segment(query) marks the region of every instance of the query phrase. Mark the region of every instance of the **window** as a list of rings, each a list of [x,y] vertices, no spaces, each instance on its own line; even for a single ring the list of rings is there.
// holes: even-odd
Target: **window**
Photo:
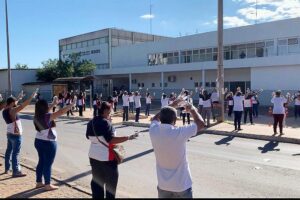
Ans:
[[[288,40],[288,52],[289,54],[300,53],[299,43],[298,38],[291,38],[289,39]]]
[[[155,87],[155,83],[152,83],[152,87]]]
[[[258,42],[260,43],[256,43],[256,56],[259,57],[264,57],[264,51],[265,43],[263,42]]]
[[[181,54],[181,63],[191,63],[192,61],[192,51],[182,51]]]
[[[77,44],[77,48],[82,48],[82,42],[78,42]]]
[[[205,61],[212,61],[213,60],[212,55],[212,48],[208,48],[207,50],[206,48]]]
[[[224,50],[224,59],[226,60],[230,60],[231,58],[230,50],[230,46],[225,46],[223,50]]]
[[[100,38],[96,39],[94,39],[94,45],[99,45],[100,43]]]
[[[141,87],[141,85],[142,84],[138,83],[138,87]]]
[[[210,87],[210,82],[206,82],[205,85],[205,87]]]
[[[200,50],[193,50],[193,62],[200,62]]]
[[[131,82],[133,83],[131,84],[137,84],[137,80],[135,79],[134,78]]]
[[[197,82],[195,82],[194,85],[194,87],[199,87],[199,83]]]
[[[102,37],[104,38],[100,38],[100,44],[103,44],[108,43],[108,37]]]
[[[218,48],[214,48],[213,51],[213,61],[217,61],[218,57]]]
[[[164,87],[168,87],[168,83],[164,83]]]
[[[72,43],[71,46],[72,49],[76,49],[77,48],[77,44],[76,43]]]
[[[88,46],[93,46],[94,44],[94,40],[89,40],[88,42]]]
[[[211,87],[215,88],[216,86],[216,82],[211,82]]]
[[[246,45],[247,51],[247,58],[252,58],[256,57],[256,52],[255,43],[250,43]]]
[[[234,59],[239,59],[239,52],[237,46],[238,45],[235,45],[231,46],[231,58]]]
[[[62,48],[63,51],[67,50],[67,46],[65,45],[63,45]]]
[[[176,82],[176,76],[168,76],[168,82]]]
[[[72,44],[68,44],[67,46],[67,50],[70,50],[72,46],[70,45]]]
[[[88,43],[89,42],[86,41],[82,42],[82,47],[87,47]]]

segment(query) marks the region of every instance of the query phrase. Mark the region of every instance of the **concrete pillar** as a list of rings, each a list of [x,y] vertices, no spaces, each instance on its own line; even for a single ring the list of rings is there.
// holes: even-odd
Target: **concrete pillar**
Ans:
[[[162,85],[161,83],[161,89],[164,90],[164,72],[161,72],[161,81]]]
[[[132,74],[130,72],[129,77],[129,91],[127,92],[131,92],[132,88]]]

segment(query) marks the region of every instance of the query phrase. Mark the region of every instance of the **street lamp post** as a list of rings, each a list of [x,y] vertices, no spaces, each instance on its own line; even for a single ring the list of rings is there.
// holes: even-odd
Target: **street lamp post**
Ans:
[[[224,122],[224,75],[223,58],[224,54],[223,56],[223,0],[218,0],[218,77],[217,79],[218,89],[220,101],[219,100],[221,107],[221,116],[219,120],[220,122]]]
[[[10,58],[10,52],[9,41],[9,37],[8,20],[8,15],[7,4],[7,0],[5,0],[5,6],[6,22],[6,29],[7,45],[7,53],[8,75],[8,94],[11,95],[12,95],[12,84],[11,75]]]

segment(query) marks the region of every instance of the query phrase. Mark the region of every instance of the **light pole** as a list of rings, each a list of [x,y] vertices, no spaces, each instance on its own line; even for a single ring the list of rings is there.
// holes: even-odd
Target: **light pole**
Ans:
[[[221,110],[220,108],[221,113],[220,122],[224,122],[224,75],[223,56],[223,0],[218,0],[218,72],[218,76],[217,80],[219,96],[220,100]]]
[[[10,52],[9,41],[9,37],[8,20],[8,15],[7,4],[7,0],[5,0],[5,6],[6,22],[6,29],[7,45],[7,54],[8,70],[8,94],[11,95],[12,95],[12,84],[11,75],[10,58]]]

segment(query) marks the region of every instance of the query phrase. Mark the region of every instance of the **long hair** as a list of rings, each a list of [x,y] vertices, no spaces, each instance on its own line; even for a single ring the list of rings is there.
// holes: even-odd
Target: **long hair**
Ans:
[[[103,101],[100,105],[99,110],[98,108],[98,112],[99,116],[102,116],[106,110],[112,109],[111,108],[111,104],[109,102]]]
[[[38,101],[35,105],[34,125],[36,130],[39,131],[47,129],[49,125],[47,123],[45,119],[46,119],[46,115],[49,111],[48,101],[47,103],[47,101],[42,99],[43,100]],[[50,124],[50,126],[51,128],[56,126],[55,122],[52,121]]]

